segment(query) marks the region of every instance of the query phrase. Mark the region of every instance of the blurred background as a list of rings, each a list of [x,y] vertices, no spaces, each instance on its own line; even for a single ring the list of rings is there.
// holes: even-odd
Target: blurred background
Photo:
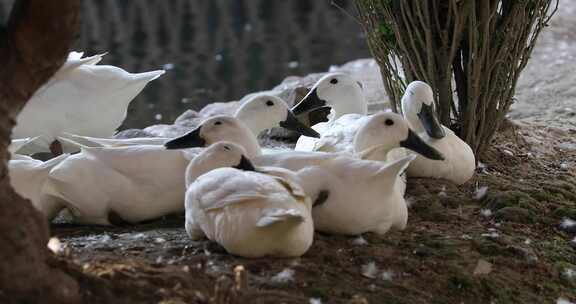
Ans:
[[[197,110],[211,102],[237,100],[249,93],[272,88],[289,75],[304,75],[327,70],[330,65],[339,64],[355,59],[370,56],[360,26],[354,19],[332,4],[333,2],[350,12],[354,11],[352,0],[333,1],[329,0],[82,0],[83,14],[81,34],[75,49],[88,55],[109,52],[101,64],[115,65],[132,72],[141,72],[157,69],[166,69],[168,73],[152,83],[132,102],[124,128],[138,128],[157,123],[170,123],[187,108]],[[14,0],[0,0],[0,17],[4,22]]]

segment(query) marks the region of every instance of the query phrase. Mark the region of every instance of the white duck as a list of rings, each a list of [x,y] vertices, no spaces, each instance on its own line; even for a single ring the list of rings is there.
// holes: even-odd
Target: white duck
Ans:
[[[299,122],[297,118],[293,115],[287,104],[281,99],[274,96],[262,94],[258,94],[243,103],[233,116],[243,122],[246,127],[256,136],[268,129],[275,127],[282,127],[299,133],[307,136],[316,137],[320,137],[317,132]],[[143,144],[154,145],[162,145],[171,139],[169,138],[143,138],[117,139],[99,138],[69,134],[63,136],[83,144],[96,147],[99,146],[123,146]]]
[[[301,151],[351,152],[352,143],[356,130],[363,122],[367,113],[367,103],[363,94],[361,85],[351,77],[342,73],[330,73],[321,78],[313,87],[309,93],[298,104],[292,108],[293,114],[298,115],[322,107],[331,107],[331,113],[329,116],[329,121],[317,124],[312,127],[316,131],[321,134],[321,139],[300,136],[294,150]]]
[[[8,149],[11,154],[11,159],[14,160],[32,160],[32,158],[26,155],[20,154],[19,153],[21,149],[27,145],[32,143],[40,137],[35,137],[33,138],[12,139]]]
[[[351,176],[367,174],[360,171],[355,171],[355,166],[359,166],[365,160],[360,160],[357,156],[363,157],[368,156],[372,159],[389,162],[405,158],[406,154],[397,152],[403,149],[408,149],[433,159],[442,159],[442,155],[427,144],[409,128],[407,122],[400,115],[389,112],[382,112],[368,117],[355,136],[354,145],[354,151],[361,151],[355,155],[351,155],[339,153],[305,152],[280,153],[258,156],[252,161],[259,166],[280,167],[295,171],[311,167],[315,167],[329,172],[335,170],[339,172],[344,172],[348,171]],[[398,178],[394,190],[403,195],[407,184],[404,179]],[[335,158],[348,159],[349,167],[345,166],[347,162],[341,162],[338,167],[332,168]],[[316,194],[307,192],[314,199]],[[384,167],[383,162],[376,162],[373,166],[377,163]],[[353,193],[362,193],[361,189]],[[340,180],[340,184],[345,183]]]
[[[316,230],[334,234],[355,235],[370,232],[382,235],[394,228],[401,230],[405,228],[408,215],[407,207],[404,197],[404,190],[399,184],[399,175],[416,156],[410,155],[389,163],[361,160],[348,156],[343,155],[320,163],[318,165],[304,168],[297,172],[301,184],[314,201],[313,216]]]
[[[252,131],[241,121],[237,118],[229,116],[215,116],[205,120],[195,129],[180,137],[168,141],[163,145],[168,149],[180,149],[198,147],[206,147],[220,141],[226,141],[236,143],[244,148],[248,157],[252,158],[261,154],[260,146],[256,137]]]
[[[68,60],[52,78],[35,93],[20,113],[17,119],[17,124],[13,131],[13,138],[19,138],[41,136],[35,143],[36,151],[31,152],[45,152],[49,150],[55,154],[61,153],[63,148],[56,138],[64,132],[97,137],[110,137],[125,119],[127,107],[132,100],[148,83],[164,74],[163,70],[137,74],[132,74],[113,66],[100,66],[95,64],[101,59],[102,55],[81,59],[82,53],[72,53]],[[72,147],[67,146],[65,150],[73,151]]]
[[[169,214],[183,211],[183,201],[185,190],[185,169],[190,160],[197,154],[198,150],[167,151],[161,146],[147,146],[142,145],[114,148],[99,148],[83,147],[80,153],[71,156],[51,170],[44,192],[52,198],[45,203],[52,212],[47,213],[49,220],[63,208],[67,206],[78,223],[103,225],[116,224],[116,220],[131,223],[136,223],[157,218]],[[67,139],[59,138],[66,143]]]
[[[66,159],[70,155],[64,154],[44,162],[30,158],[13,159],[8,162],[8,166],[10,181],[11,185],[19,195],[30,200],[35,208],[45,214],[50,212],[43,203],[46,199],[44,191],[44,186],[48,178],[50,170]]]
[[[188,188],[186,195],[186,229],[190,237],[195,240],[205,237],[223,246],[229,253],[250,258],[267,256],[282,257],[295,257],[303,255],[312,244],[314,227],[310,212],[311,204],[309,199],[298,184],[288,178],[255,172],[254,168],[244,154],[244,149],[232,143],[220,142],[209,147],[193,160],[188,168],[189,179],[194,181]]]
[[[434,96],[431,87],[427,84],[421,81],[413,81],[407,88],[405,93],[402,98],[402,110],[411,127],[422,136],[427,143],[439,151],[444,155],[444,160],[434,160],[418,157],[412,162],[407,171],[409,176],[441,178],[450,180],[457,184],[462,184],[469,180],[474,174],[476,161],[472,149],[451,130],[440,124],[436,116],[434,108]]]

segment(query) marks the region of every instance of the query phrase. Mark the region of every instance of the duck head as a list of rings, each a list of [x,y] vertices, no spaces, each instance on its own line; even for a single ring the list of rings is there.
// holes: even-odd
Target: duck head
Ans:
[[[251,158],[260,154],[260,148],[256,137],[248,127],[241,121],[235,117],[225,116],[214,116],[201,123],[197,128],[182,136],[171,140],[165,143],[166,149],[180,149],[196,147],[206,147],[214,143],[221,141],[229,141],[237,144],[241,146],[246,150],[246,154]]]
[[[429,85],[421,81],[413,81],[408,86],[401,100],[404,116],[417,133],[426,132],[430,138],[440,139],[446,136],[445,132],[436,115],[433,90]]]
[[[358,131],[355,137],[354,144],[355,151],[360,152],[377,146],[386,151],[400,147],[408,149],[418,153],[427,158],[434,160],[443,160],[444,158],[442,154],[419,137],[415,132],[410,129],[406,120],[398,114],[390,112],[385,112],[372,115]]]
[[[235,114],[235,117],[241,120],[257,136],[263,131],[275,127],[282,127],[286,129],[294,131],[302,135],[312,137],[317,137],[321,136],[314,130],[302,124],[295,116],[284,101],[278,97],[264,94],[260,94],[253,97],[244,102]]]
[[[321,78],[312,88],[308,94],[295,106],[291,109],[295,115],[297,115],[327,106],[332,108],[333,116],[333,120],[345,114],[350,114],[355,113],[365,115],[367,112],[367,103],[362,92],[362,88],[361,84],[348,75],[343,73],[329,73]]]
[[[245,171],[256,171],[255,167],[246,155],[246,150],[241,146],[232,142],[222,141],[211,145],[205,149],[192,160],[187,168],[186,179],[187,186],[199,176],[205,173],[218,168],[230,167]]]

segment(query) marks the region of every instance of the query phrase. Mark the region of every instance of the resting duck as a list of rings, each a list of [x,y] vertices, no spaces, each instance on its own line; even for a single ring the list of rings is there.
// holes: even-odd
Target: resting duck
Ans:
[[[302,136],[298,139],[295,150],[300,151],[350,152],[352,147],[352,142],[357,128],[361,126],[367,114],[367,103],[363,94],[361,85],[347,74],[339,73],[329,73],[320,79],[313,87],[310,91],[297,105],[292,108],[293,113],[297,115],[323,107],[330,107],[331,111],[327,122],[316,124],[312,128],[322,135],[320,139],[313,138]]]
[[[462,184],[469,180],[473,175],[475,171],[476,160],[473,152],[469,145],[458,137],[452,130],[440,124],[436,116],[434,105],[434,95],[430,86],[422,81],[413,81],[407,88],[405,93],[402,98],[402,109],[404,116],[409,123],[411,127],[423,137],[426,143],[438,150],[444,156],[444,160],[434,160],[428,159],[418,156],[407,169],[408,176],[441,178],[449,180],[457,184]]]
[[[141,145],[112,148],[102,148],[82,147],[81,152],[70,156],[51,170],[44,191],[51,199],[45,202],[48,218],[52,219],[60,210],[66,207],[70,210],[75,222],[83,224],[110,225],[130,223],[131,224],[158,218],[162,216],[183,211],[183,199],[185,191],[185,168],[189,162],[199,151],[195,150],[167,151],[161,146],[147,146]],[[61,137],[62,142],[73,144],[75,143]]]
[[[220,244],[231,254],[252,258],[267,256],[278,257],[295,257],[303,255],[312,244],[314,227],[310,212],[311,205],[310,200],[296,182],[288,178],[257,172],[249,160],[245,151],[241,146],[228,142],[218,142],[205,149],[198,157],[193,160],[187,170],[190,179],[195,181],[188,186],[185,199],[186,211],[186,230],[191,238],[195,240],[205,237]]]

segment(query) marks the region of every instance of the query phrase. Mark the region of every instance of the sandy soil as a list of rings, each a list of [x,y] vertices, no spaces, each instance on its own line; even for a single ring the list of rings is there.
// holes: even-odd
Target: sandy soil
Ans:
[[[550,125],[563,128],[576,128],[576,2],[563,0],[558,12],[551,21],[550,25],[542,34],[531,60],[520,79],[517,89],[517,102],[513,106],[510,114],[511,118]]]
[[[576,219],[576,92],[572,84],[576,84],[576,2],[564,0],[562,9],[544,34],[519,84],[516,104],[509,116],[515,121],[502,127],[473,180],[459,188],[448,182],[420,179],[410,180],[408,198],[412,204],[408,228],[404,231],[391,232],[382,238],[366,235],[360,238],[347,238],[318,234],[311,250],[300,259],[280,260],[265,259],[251,260],[231,256],[210,242],[190,242],[182,227],[182,218],[177,216],[134,227],[115,228],[83,227],[55,223],[52,232],[63,243],[57,261],[81,281],[86,303],[409,303],[554,303],[561,298],[576,302],[576,225],[568,225],[567,218]],[[247,276],[236,276],[234,268],[243,264]]]

